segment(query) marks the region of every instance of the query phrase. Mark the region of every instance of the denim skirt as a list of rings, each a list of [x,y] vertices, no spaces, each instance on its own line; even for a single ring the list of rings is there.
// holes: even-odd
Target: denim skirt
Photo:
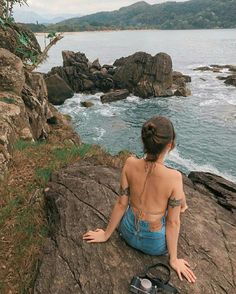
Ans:
[[[128,245],[141,251],[146,254],[151,255],[167,255],[166,236],[165,216],[161,218],[162,228],[158,231],[150,231],[149,226],[149,222],[144,220],[139,220],[138,226],[136,226],[136,217],[131,207],[129,206],[126,211],[119,225],[118,229],[121,236],[125,241]]]

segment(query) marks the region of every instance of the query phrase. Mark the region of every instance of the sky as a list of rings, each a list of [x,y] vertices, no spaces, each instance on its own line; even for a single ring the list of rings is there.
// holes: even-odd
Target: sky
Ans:
[[[42,14],[55,14],[55,15],[68,13],[75,14],[80,14],[84,15],[94,13],[100,11],[109,11],[119,9],[119,8],[133,4],[140,0],[28,0],[29,8],[35,12]],[[167,0],[147,0],[146,3],[153,4],[167,2]],[[174,0],[179,2],[185,0]]]

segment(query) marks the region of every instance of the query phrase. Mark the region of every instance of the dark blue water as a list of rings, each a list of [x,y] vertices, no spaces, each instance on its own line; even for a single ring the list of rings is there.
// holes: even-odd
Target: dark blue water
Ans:
[[[211,171],[236,182],[236,88],[231,86],[225,86],[223,82],[216,79],[217,73],[205,72],[205,73],[193,71],[196,66],[211,64],[236,64],[236,30],[197,30],[195,31],[135,31],[113,32],[88,32],[73,34],[66,34],[64,40],[51,50],[49,60],[41,67],[40,71],[47,71],[53,66],[61,64],[60,51],[66,49],[83,52],[92,60],[99,56],[101,63],[112,63],[116,58],[129,55],[137,51],[145,51],[152,54],[160,52],[166,52],[172,56],[174,68],[192,76],[192,82],[190,86],[193,95],[186,98],[181,97],[159,98],[144,100],[137,97],[128,97],[126,100],[103,105],[100,101],[100,94],[92,95],[77,94],[59,107],[60,111],[71,115],[76,129],[84,142],[100,144],[109,151],[114,154],[124,149],[129,150],[142,156],[142,146],[140,138],[140,132],[143,122],[154,115],[163,115],[171,118],[177,133],[177,148],[170,153],[166,159],[168,165],[178,168],[187,173],[192,170]],[[94,102],[95,106],[87,109],[80,107],[80,101],[89,100]],[[43,36],[38,36],[39,41],[43,44]]]

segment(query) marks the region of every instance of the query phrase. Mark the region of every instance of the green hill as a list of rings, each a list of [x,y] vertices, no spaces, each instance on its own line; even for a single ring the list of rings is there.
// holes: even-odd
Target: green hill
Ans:
[[[236,28],[236,0],[192,0],[185,2],[166,2],[166,3],[150,5],[143,1],[111,12],[101,12],[77,18],[74,18],[66,20],[49,27],[48,29],[55,29],[59,31],[76,31],[95,30],[118,29],[193,29],[226,28]]]

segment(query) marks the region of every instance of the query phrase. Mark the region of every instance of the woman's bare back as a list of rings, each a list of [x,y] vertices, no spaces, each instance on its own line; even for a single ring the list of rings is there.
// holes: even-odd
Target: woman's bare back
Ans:
[[[127,175],[130,191],[130,199],[131,205],[143,212],[145,217],[143,219],[150,221],[154,221],[158,219],[164,215],[167,207],[169,198],[172,194],[178,177],[179,172],[173,169],[167,167],[162,164],[158,163],[147,163],[144,159],[140,159],[133,157],[128,158]]]

